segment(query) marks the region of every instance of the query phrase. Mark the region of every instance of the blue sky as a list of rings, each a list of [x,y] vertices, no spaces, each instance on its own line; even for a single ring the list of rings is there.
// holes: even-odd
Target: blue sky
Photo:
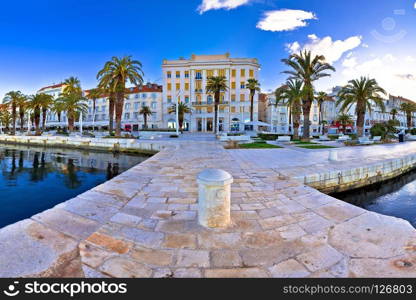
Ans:
[[[215,54],[229,52],[235,57],[257,57],[262,65],[260,80],[265,91],[275,88],[286,79],[281,73],[285,68],[279,61],[291,52],[306,48],[326,55],[337,69],[337,74],[317,84],[317,88],[324,90],[358,76],[363,75],[374,77],[391,93],[416,98],[416,16],[415,1],[407,0],[246,0],[158,0],[148,1],[128,0],[28,1],[23,0],[3,2],[0,14],[0,97],[9,90],[19,90],[29,94],[46,85],[57,83],[70,76],[79,76],[85,89],[96,85],[95,76],[99,68],[114,55],[131,55],[143,63],[146,80],[161,82],[161,63],[164,58],[188,57],[192,54]]]

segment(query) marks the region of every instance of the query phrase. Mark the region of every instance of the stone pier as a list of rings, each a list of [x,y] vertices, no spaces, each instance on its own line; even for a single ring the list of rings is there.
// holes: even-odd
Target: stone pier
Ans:
[[[288,162],[286,149],[260,150],[225,150],[220,143],[213,141],[178,141],[173,145],[167,145],[156,155],[115,178],[49,210],[0,230],[0,277],[45,276],[110,277],[361,277],[416,277],[416,231],[407,221],[370,212],[330,197],[296,179],[285,166]],[[231,185],[230,226],[222,228],[208,228],[198,223],[198,191],[197,174],[208,168],[220,169],[230,173],[234,180]],[[325,166],[340,167],[344,162],[329,162],[327,152],[317,155],[315,162],[302,153],[304,164],[315,165],[314,171]],[[292,164],[300,170],[302,160],[292,153]]]

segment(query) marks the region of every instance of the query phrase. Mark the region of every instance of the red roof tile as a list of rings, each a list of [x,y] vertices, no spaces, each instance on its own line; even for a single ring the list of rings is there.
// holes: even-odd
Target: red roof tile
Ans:
[[[62,83],[58,83],[60,84],[57,84],[49,86],[44,87],[39,90],[40,91],[42,91],[48,89],[53,89],[61,87],[65,84]]]
[[[157,84],[147,84],[138,87],[134,87],[126,88],[126,94],[147,93],[150,92],[159,93],[157,92],[161,93],[162,91],[162,86]],[[85,93],[88,94],[91,90],[90,88],[89,90],[85,90]],[[103,97],[107,97],[109,95],[102,95]]]

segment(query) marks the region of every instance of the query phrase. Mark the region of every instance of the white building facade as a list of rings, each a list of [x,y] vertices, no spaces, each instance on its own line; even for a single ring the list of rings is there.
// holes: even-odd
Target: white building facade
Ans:
[[[269,104],[266,112],[267,120],[266,122],[272,125],[271,131],[278,134],[293,134],[293,121],[290,116],[290,110],[287,105],[285,101],[279,101],[278,105],[275,105],[276,101],[275,94],[271,93],[267,95],[267,99]],[[317,101],[314,101],[311,107],[310,116],[310,131],[311,135],[318,135],[320,131],[319,120],[319,107]],[[301,123],[299,129],[300,135],[303,131],[303,116],[301,113]]]
[[[147,84],[137,87],[126,88],[126,98],[124,102],[122,121],[122,129],[129,131],[138,131],[144,128],[144,117],[140,112],[143,107],[149,107],[153,114],[147,117],[147,128],[154,129],[162,128],[163,124],[162,103],[162,86],[157,84],[147,83]],[[84,126],[89,127],[108,128],[109,122],[109,103],[108,96],[103,96],[102,98],[96,99],[95,113],[93,109],[93,100],[88,100],[88,115],[84,117]],[[88,91],[85,92],[88,96]]]
[[[223,55],[192,55],[191,59],[164,60],[162,65],[163,77],[163,119],[164,127],[175,128],[176,124],[175,114],[169,114],[168,109],[178,101],[184,103],[191,108],[192,112],[185,115],[184,125],[184,129],[193,132],[213,132],[215,127],[214,120],[214,95],[206,93],[206,86],[208,78],[212,76],[225,76],[227,83],[228,89],[222,93],[220,103],[218,108],[219,114],[218,127],[220,131],[244,131],[244,123],[250,122],[250,92],[246,87],[247,80],[251,78],[258,79],[259,65],[257,59],[245,58],[230,58],[229,54]],[[255,94],[254,101],[254,121],[258,121],[258,93]]]
[[[365,117],[365,123],[364,128],[365,134],[369,135],[371,127],[378,123],[382,123],[392,119],[393,118],[392,111],[394,108],[397,112],[395,118],[400,124],[397,129],[408,129],[407,124],[406,113],[400,110],[403,103],[415,103],[412,100],[396,96],[390,95],[384,99],[385,111],[384,111],[373,103],[371,105],[371,111],[367,111]],[[355,127],[357,118],[356,113],[356,105],[354,104],[347,110],[344,112],[340,112],[340,106],[336,107],[336,102],[338,99],[337,95],[341,88],[340,86],[333,88],[333,89],[330,95],[334,100],[325,102],[324,109],[329,113],[325,116],[330,124],[335,124],[338,116],[342,113],[349,114],[354,122]],[[416,127],[416,111],[412,118],[412,127]]]
[[[122,129],[130,131],[138,131],[144,127],[144,117],[140,112],[143,107],[148,106],[153,114],[147,117],[147,124],[148,128],[155,129],[163,127],[162,100],[162,86],[156,84],[148,83],[138,87],[126,88],[126,98],[124,102],[122,121]],[[88,106],[88,110],[87,114],[82,116],[82,124],[83,128],[107,129],[109,124],[109,105],[108,96],[104,96],[95,100],[95,112],[92,98],[87,101]],[[67,118],[64,112],[61,116],[61,122],[59,122],[57,114],[53,111],[49,111],[47,116],[46,127],[50,128],[67,126]],[[37,92],[52,95],[56,100],[62,92],[64,85],[61,84],[41,89]],[[74,126],[80,127],[81,123],[78,119]],[[87,96],[89,91],[84,91]]]

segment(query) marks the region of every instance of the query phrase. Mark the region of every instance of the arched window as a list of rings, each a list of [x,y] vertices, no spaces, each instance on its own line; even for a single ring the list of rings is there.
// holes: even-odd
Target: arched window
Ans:
[[[233,118],[231,122],[231,131],[239,131],[240,127],[240,120],[237,118]]]

